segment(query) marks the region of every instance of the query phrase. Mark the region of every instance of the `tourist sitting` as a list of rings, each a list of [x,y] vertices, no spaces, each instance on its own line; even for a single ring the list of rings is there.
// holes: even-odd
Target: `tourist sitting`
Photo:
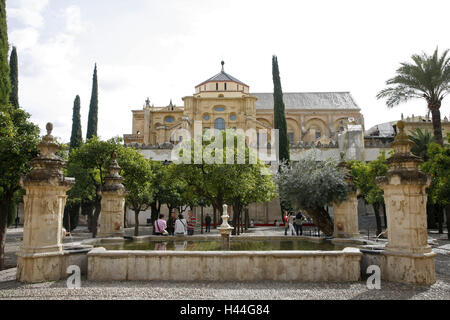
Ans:
[[[155,221],[154,229],[156,235],[167,235],[168,233],[166,230],[167,227],[166,222],[164,219],[164,215],[160,213],[159,218],[159,219]]]
[[[182,214],[179,214],[178,218],[175,222],[175,235],[180,236],[184,236],[187,232],[187,224],[186,220]]]
[[[171,211],[169,218],[167,221],[167,231],[169,234],[170,235],[174,235],[175,227],[175,223],[176,219],[175,212],[173,211]]]

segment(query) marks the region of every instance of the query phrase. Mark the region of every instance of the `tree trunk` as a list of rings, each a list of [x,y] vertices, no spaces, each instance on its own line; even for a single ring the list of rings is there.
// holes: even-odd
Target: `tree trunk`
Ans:
[[[93,205],[90,203],[82,203],[81,208],[82,206],[82,215],[88,216],[87,217],[88,231],[91,232],[92,232],[92,227],[93,209]]]
[[[438,223],[439,234],[443,234],[443,212],[442,208],[438,205],[433,205],[435,213],[436,215],[437,213]]]
[[[124,228],[128,228],[128,210],[127,206],[124,206],[124,219],[123,224],[124,222]]]
[[[91,226],[92,230],[93,238],[96,238],[97,234],[98,219],[101,212],[101,201],[97,201],[95,205],[94,213],[92,219],[92,224]]]
[[[249,226],[249,210],[247,207],[245,210],[245,230],[247,233]]]
[[[136,210],[135,211],[135,229],[134,234],[136,237],[139,236],[139,215],[140,211]]]
[[[446,215],[446,219],[447,221],[446,220],[448,235],[448,240],[450,240],[450,205],[448,205],[445,207]]]
[[[201,228],[201,234],[203,234],[203,223],[204,217],[202,216],[204,216],[203,212],[204,214],[203,210],[203,206],[201,206],[201,222],[200,220]]]
[[[215,207],[213,205],[213,220],[215,230],[217,227],[217,221],[216,212],[217,214],[216,210],[217,211]]]
[[[442,132],[441,119],[440,106],[440,102],[438,106],[429,106],[430,109],[432,114],[432,119],[434,135],[435,142],[443,146],[443,139]]]
[[[0,271],[1,269],[2,271],[5,266],[4,258],[7,230],[7,226],[8,206],[8,202],[4,199],[2,199],[0,203]]]
[[[373,206],[375,214],[376,222],[376,229],[377,227],[376,234],[377,236],[381,234],[382,232],[381,222],[380,209],[380,204],[378,203],[374,203]]]
[[[434,210],[430,200],[428,198],[426,210],[427,214],[427,223],[428,229],[436,229],[436,218]]]
[[[307,214],[313,219],[314,223],[318,226],[319,230],[323,232],[327,237],[329,237],[333,235],[334,227],[333,222],[330,216],[324,208],[320,207],[313,210],[306,210]]]

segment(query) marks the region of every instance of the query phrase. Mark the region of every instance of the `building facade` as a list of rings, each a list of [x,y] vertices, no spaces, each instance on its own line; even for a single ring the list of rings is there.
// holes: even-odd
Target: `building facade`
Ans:
[[[171,101],[168,106],[160,107],[153,106],[148,98],[142,109],[132,111],[132,127],[133,133],[124,135],[125,145],[136,148],[148,158],[158,161],[171,161],[171,148],[181,140],[178,134],[178,129],[188,130],[193,138],[195,123],[201,122],[203,129],[216,129],[220,130],[232,128],[246,130],[250,129],[270,131],[273,127],[274,119],[274,108],[273,93],[252,93],[248,85],[226,73],[222,64],[221,72],[196,86],[194,94],[183,98],[184,106],[175,106]],[[365,147],[364,130],[364,120],[361,110],[349,92],[289,92],[283,94],[286,112],[288,135],[291,142],[291,161],[297,161],[313,151],[317,160],[324,160],[330,158],[339,159],[342,152],[347,153],[349,159],[368,161],[376,159],[381,150],[389,150],[390,143],[385,143],[380,139],[370,140],[370,146]],[[273,224],[274,220],[280,221],[281,212],[278,198],[269,203],[249,205],[250,216],[256,223]],[[142,212],[140,216],[140,223],[145,224],[150,217],[150,212]],[[129,223],[134,224],[134,215],[129,213]],[[212,215],[212,208],[205,208],[204,213]],[[199,207],[193,210],[199,220]],[[167,213],[167,208],[162,208],[162,213]]]
[[[170,104],[164,107],[153,107],[148,98],[142,110],[133,110],[133,133],[124,135],[125,144],[136,144],[146,146],[154,146],[169,143],[177,144],[181,139],[177,134],[177,129],[187,129],[193,137],[194,122],[201,122],[203,129],[217,129],[221,130],[230,128],[246,130],[250,129],[261,130],[269,130],[273,128],[274,118],[274,109],[273,93],[251,93],[249,86],[225,72],[222,64],[221,72],[196,86],[194,95],[183,98],[184,106],[180,107]],[[327,145],[337,141],[338,134],[344,130],[349,121],[364,126],[364,120],[360,109],[349,92],[328,92],[306,93],[297,92],[295,93],[284,93],[288,134],[291,144],[295,145],[301,143]]]

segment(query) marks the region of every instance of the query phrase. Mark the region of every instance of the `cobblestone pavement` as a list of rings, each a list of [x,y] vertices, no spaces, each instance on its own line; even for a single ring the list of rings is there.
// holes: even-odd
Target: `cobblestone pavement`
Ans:
[[[15,281],[16,268],[0,271],[0,299],[149,299],[160,300],[175,299],[188,300],[195,299],[232,300],[236,299],[251,300],[265,299],[269,300],[286,299],[302,300],[307,299],[414,299],[441,299],[450,300],[450,243],[447,239],[447,235],[441,235],[432,232],[428,235],[436,241],[433,250],[437,253],[436,260],[436,266],[437,282],[431,286],[414,286],[382,281],[381,290],[368,290],[365,281],[346,283],[320,283],[278,282],[271,281],[242,283],[236,282],[219,283],[215,282],[171,282],[167,281],[137,282],[125,282],[121,281],[101,282],[87,281],[84,277],[81,289],[67,289],[66,281],[51,282],[36,284],[21,284]],[[16,264],[13,256],[19,247],[22,236],[22,229],[9,229],[8,233],[6,250],[11,264]],[[265,227],[253,229],[248,235],[284,235],[284,228]],[[66,243],[77,242],[90,237],[90,234],[81,229],[65,240]],[[151,234],[151,228],[143,227],[140,231],[142,235]],[[127,235],[132,236],[133,228],[126,230]],[[217,235],[217,231],[213,229],[210,235]]]

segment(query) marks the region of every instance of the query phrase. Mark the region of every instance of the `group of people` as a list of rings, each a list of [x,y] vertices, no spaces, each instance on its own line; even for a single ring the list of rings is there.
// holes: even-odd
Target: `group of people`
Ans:
[[[189,210],[187,219],[184,218],[183,214],[179,214],[177,218],[174,211],[171,212],[167,221],[164,218],[164,214],[160,214],[158,219],[154,222],[154,233],[157,235],[175,235],[182,236],[187,235],[191,236],[194,235],[195,228],[196,224],[196,218],[193,214],[192,210]]]
[[[285,223],[285,235],[287,236],[289,232],[292,235],[296,235],[298,236],[303,234],[302,224],[304,219],[303,215],[300,211],[295,215],[286,211],[283,218]]]

